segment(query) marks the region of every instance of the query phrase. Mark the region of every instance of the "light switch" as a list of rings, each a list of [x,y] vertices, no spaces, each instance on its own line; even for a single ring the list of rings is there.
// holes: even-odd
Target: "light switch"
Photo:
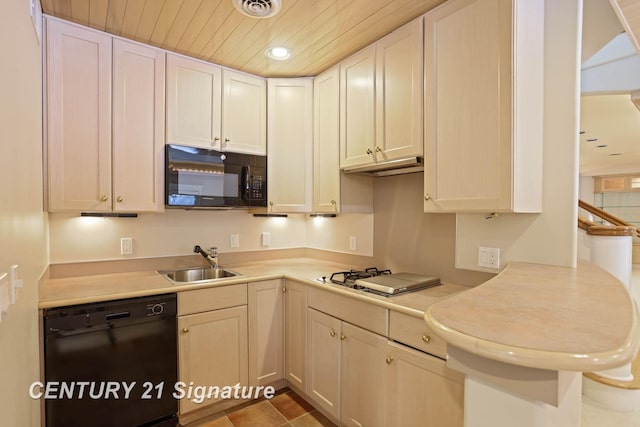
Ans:
[[[121,238],[121,255],[129,255],[133,254],[133,239],[129,237],[123,237],[125,238]]]
[[[262,246],[269,246],[270,244],[270,233],[268,232],[263,232],[261,236],[262,238]]]
[[[0,321],[6,317],[7,313],[10,304],[10,294],[9,290],[10,286],[7,273],[1,273],[0,276]]]
[[[357,249],[357,237],[355,236],[350,236],[349,241],[349,247],[351,251],[356,251]]]

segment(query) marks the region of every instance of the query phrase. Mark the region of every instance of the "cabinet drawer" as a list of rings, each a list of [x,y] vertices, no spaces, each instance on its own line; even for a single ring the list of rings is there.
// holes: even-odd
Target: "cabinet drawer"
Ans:
[[[428,327],[423,319],[407,315],[400,312],[390,311],[389,337],[394,340],[439,357],[446,359],[447,350],[446,349],[446,341],[439,337]]]
[[[178,315],[183,315],[197,313],[243,305],[247,304],[247,284],[238,284],[236,285],[224,286],[180,292],[178,294]]]
[[[309,287],[308,292],[308,306],[316,309],[320,311],[381,335],[388,336],[388,310],[382,307],[334,293],[316,288]]]

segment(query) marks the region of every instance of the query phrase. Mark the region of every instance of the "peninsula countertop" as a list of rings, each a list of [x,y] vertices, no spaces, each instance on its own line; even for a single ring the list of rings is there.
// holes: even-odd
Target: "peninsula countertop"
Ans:
[[[640,344],[637,307],[625,286],[611,274],[593,264],[581,263],[575,268],[516,262],[511,262],[499,275],[476,287],[429,306],[425,314],[425,320],[430,327],[450,344],[482,357],[515,365],[542,369],[591,372],[620,366],[633,360]]]

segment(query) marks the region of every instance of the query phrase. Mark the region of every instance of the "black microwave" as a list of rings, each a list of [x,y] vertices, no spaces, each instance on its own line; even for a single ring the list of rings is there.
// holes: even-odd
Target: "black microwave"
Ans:
[[[266,207],[267,189],[267,160],[266,156],[217,151],[203,148],[167,144],[165,156],[165,203],[167,207],[178,208],[235,208]]]

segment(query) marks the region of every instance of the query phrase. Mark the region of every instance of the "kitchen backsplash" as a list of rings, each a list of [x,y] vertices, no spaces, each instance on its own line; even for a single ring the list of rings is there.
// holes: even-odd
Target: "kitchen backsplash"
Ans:
[[[286,218],[257,218],[243,210],[217,211],[204,211],[168,210],[160,214],[141,214],[136,218],[105,218],[81,217],[77,214],[63,213],[49,213],[50,239],[50,264],[90,261],[185,255],[192,253],[193,245],[198,244],[204,247],[217,246],[222,253],[307,247],[366,256],[373,256],[373,214],[347,214],[332,218],[314,218],[301,214],[291,214]],[[129,237],[133,239],[133,253],[129,255],[120,255],[120,238]],[[231,248],[231,237],[234,233],[238,235],[239,246]],[[262,235],[269,232],[269,246],[263,245]],[[352,237],[356,239],[355,250],[351,249]]]

